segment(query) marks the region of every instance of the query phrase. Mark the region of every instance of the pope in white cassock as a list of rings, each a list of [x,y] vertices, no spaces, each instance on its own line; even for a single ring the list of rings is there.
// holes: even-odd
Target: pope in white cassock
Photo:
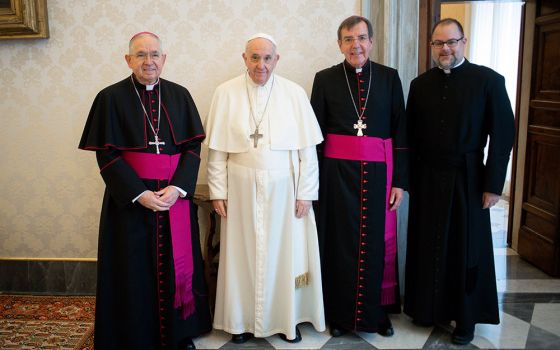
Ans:
[[[280,57],[276,52],[276,43],[270,35],[260,33],[251,37],[242,56],[247,67],[247,72],[218,86],[215,92],[205,126],[207,136],[204,142],[209,148],[208,165],[208,181],[213,207],[221,217],[220,236],[221,241],[214,321],[214,328],[231,333],[233,343],[242,343],[254,336],[266,337],[277,333],[287,342],[299,342],[302,338],[296,326],[303,322],[310,322],[318,332],[325,328],[317,230],[310,201],[318,199],[318,165],[315,146],[323,140],[319,126],[304,89],[295,83],[272,73]]]

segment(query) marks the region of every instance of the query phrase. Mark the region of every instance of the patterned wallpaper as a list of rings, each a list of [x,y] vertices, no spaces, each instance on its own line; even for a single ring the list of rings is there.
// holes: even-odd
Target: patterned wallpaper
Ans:
[[[246,0],[168,0],[156,1],[138,0],[133,2],[122,0],[48,0],[50,38],[45,40],[0,40],[0,85],[2,89],[0,100],[0,180],[3,190],[0,199],[0,258],[96,258],[99,214],[104,186],[92,152],[78,151],[77,146],[86,117],[97,91],[131,74],[124,60],[130,35],[146,30],[158,33],[162,39],[167,58],[162,77],[186,86],[193,96],[202,116],[206,116],[212,94],[218,84],[243,72],[244,68],[241,56],[246,38],[255,32],[264,31],[276,37],[281,58],[277,67],[278,73],[301,84],[309,94],[315,72],[342,61],[342,57],[336,44],[336,30],[341,20],[360,11],[360,1],[328,0],[294,0],[272,1]],[[202,164],[199,182],[206,182],[205,168]]]

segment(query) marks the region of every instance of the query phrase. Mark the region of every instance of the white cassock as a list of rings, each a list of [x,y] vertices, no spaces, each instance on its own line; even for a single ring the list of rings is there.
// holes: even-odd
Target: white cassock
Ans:
[[[216,89],[205,127],[207,137],[204,142],[209,147],[208,178],[211,199],[227,199],[227,218],[221,218],[220,235],[220,252],[214,321],[213,327],[232,334],[253,333],[257,338],[283,332],[289,340],[295,338],[295,327],[298,323],[311,322],[317,331],[325,330],[320,264],[316,225],[312,208],[307,216],[298,219],[295,215],[295,200],[316,200],[318,196],[318,167],[315,145],[322,141],[321,132],[305,91],[299,85],[274,74],[264,86],[258,86],[245,74],[224,83]],[[258,132],[263,135],[256,148],[250,136],[255,130],[255,119],[257,124],[262,116]],[[247,88],[251,99],[255,117],[251,116]],[[270,92],[270,101],[264,109]]]

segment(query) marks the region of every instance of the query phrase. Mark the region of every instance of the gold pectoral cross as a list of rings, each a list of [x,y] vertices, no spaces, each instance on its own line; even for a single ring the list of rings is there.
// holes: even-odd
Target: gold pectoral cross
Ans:
[[[258,139],[262,138],[263,136],[263,134],[259,134],[259,130],[258,127],[254,130],[256,131],[252,134],[250,134],[250,138],[254,139],[253,140],[254,146],[255,149],[257,147]]]

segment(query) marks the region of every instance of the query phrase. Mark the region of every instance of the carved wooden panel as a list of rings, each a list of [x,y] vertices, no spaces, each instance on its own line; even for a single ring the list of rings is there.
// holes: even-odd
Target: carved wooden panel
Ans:
[[[545,16],[537,20],[538,32],[538,53],[537,62],[546,62],[546,64],[538,65],[536,80],[535,98],[546,100],[560,100],[560,13]]]
[[[542,128],[531,127],[529,130],[529,136],[527,148],[528,160],[527,169],[527,179],[525,191],[526,202],[552,214],[559,209],[560,189],[560,133],[557,134],[552,132],[548,135],[546,129]]]

